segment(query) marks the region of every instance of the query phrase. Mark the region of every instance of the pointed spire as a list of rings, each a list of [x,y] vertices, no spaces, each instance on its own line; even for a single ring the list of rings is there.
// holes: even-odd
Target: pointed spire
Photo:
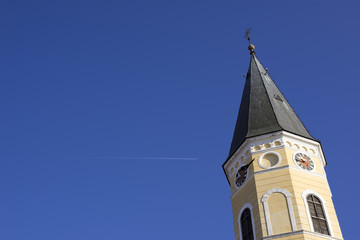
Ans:
[[[274,83],[267,72],[261,64],[255,55],[254,49],[256,48],[251,43],[248,48],[251,55],[250,66],[247,74],[240,107],[235,129],[229,155],[229,159],[247,138],[248,138],[278,131],[282,130],[307,138],[314,140],[289,104]]]

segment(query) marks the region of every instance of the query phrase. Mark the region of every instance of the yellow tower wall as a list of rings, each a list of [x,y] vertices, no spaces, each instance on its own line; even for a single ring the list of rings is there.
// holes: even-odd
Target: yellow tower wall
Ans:
[[[255,239],[343,239],[333,203],[324,168],[326,163],[319,143],[281,132],[247,141],[240,147],[238,152],[227,163],[224,167],[231,186],[231,197],[235,235],[235,240],[240,240],[241,232],[239,221],[241,212],[247,207],[251,209]],[[307,194],[314,194],[321,199],[327,220],[331,236],[314,232],[306,200]],[[298,152],[306,153],[313,160],[315,167],[312,171],[304,170],[297,166],[293,155]],[[248,163],[254,159],[248,170],[247,180],[238,188],[234,185],[236,172],[242,165]],[[273,160],[276,155],[280,161],[274,165]]]
[[[292,229],[290,219],[290,214],[289,212],[287,203],[286,198],[282,193],[273,193],[269,198],[268,200],[269,216],[273,234],[279,234],[288,232],[292,231]]]

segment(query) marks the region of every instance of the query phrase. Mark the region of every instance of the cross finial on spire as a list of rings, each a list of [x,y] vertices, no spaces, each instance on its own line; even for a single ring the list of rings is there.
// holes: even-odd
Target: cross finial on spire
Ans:
[[[247,38],[247,39],[249,42],[248,50],[250,51],[250,54],[254,54],[255,53],[254,49],[255,51],[255,47],[252,43],[251,45],[251,41],[250,34],[251,28],[247,28],[245,34],[245,36],[243,37]]]
[[[244,38],[248,38],[246,39],[250,42],[248,43],[251,44],[251,40],[250,36],[251,28],[247,28],[245,34]]]

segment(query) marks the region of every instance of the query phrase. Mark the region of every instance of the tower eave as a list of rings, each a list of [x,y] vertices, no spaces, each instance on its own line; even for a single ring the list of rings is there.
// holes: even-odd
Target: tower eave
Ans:
[[[281,131],[276,131],[270,132],[266,134],[260,134],[255,136],[247,137],[243,140],[235,151],[230,155],[228,157],[222,165],[222,168],[229,184],[230,185],[231,185],[228,174],[227,174],[225,166],[233,157],[239,150],[242,147],[240,146],[246,145],[246,142],[250,140],[255,139],[262,136],[266,137],[266,136],[278,133],[281,134],[281,133],[291,135],[294,137],[296,136],[301,138],[306,139],[310,142],[314,142],[318,143],[319,147],[319,152],[324,162],[324,166],[328,165],[327,164],[327,161],[325,157],[325,155],[322,149],[322,145],[320,140],[303,136],[289,131],[283,130],[279,130]]]

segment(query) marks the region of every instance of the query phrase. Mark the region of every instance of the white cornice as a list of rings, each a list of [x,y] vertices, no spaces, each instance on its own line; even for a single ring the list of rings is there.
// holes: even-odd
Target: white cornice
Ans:
[[[273,133],[246,139],[244,142],[233,155],[226,163],[224,167],[226,174],[229,178],[235,173],[230,170],[235,167],[236,163],[240,165],[244,163],[244,162],[250,155],[253,151],[254,150],[250,147],[252,146],[264,144],[271,142],[272,142],[276,139],[281,138],[280,134],[281,135],[282,131],[281,131]]]
[[[321,161],[323,168],[326,164],[325,159],[322,150],[321,146],[319,142],[302,137],[288,132],[283,131],[280,131],[269,134],[267,134],[247,139],[245,141],[238,149],[232,157],[228,160],[224,166],[224,169],[229,180],[233,176],[241,165],[248,159],[251,154],[272,151],[283,147],[297,151],[302,151],[310,156],[314,156],[320,158],[320,163]]]
[[[314,236],[324,238],[322,239],[337,240],[344,240],[342,239],[337,238],[322,234],[314,232],[310,232],[305,230],[301,230],[297,231],[291,232],[279,234],[263,237],[260,239],[263,240],[278,239],[284,237],[296,235],[302,234],[306,234]]]

